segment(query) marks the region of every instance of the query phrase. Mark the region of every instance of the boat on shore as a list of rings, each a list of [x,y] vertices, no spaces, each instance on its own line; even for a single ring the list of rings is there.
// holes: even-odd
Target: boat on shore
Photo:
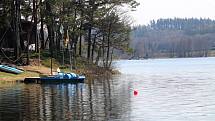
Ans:
[[[7,72],[8,73],[19,74],[25,72],[22,70],[17,68],[4,65],[0,65],[0,71]]]
[[[41,77],[37,77],[25,78],[24,82],[27,83],[83,83],[86,77],[82,75],[80,75],[73,73],[66,73],[60,72],[56,75],[50,76]]]

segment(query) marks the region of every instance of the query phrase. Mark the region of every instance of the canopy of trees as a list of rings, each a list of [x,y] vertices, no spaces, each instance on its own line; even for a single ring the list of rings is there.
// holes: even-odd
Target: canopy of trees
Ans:
[[[50,56],[57,55],[54,53],[59,53],[64,56],[68,56],[70,65],[75,62],[77,56],[85,57],[90,62],[98,63],[102,59],[105,66],[109,66],[113,50],[114,49],[125,49],[128,45],[129,33],[131,29],[129,23],[121,17],[121,15],[118,8],[124,5],[128,6],[132,9],[139,5],[135,0],[1,0],[0,5],[0,38],[1,58],[5,57],[13,62],[22,61],[26,54],[27,57],[27,64],[29,64],[29,46],[33,44],[35,47],[34,51],[36,52],[43,51],[49,51]],[[8,48],[13,48],[14,55],[5,53]]]
[[[161,55],[164,53],[168,55],[168,57],[186,57],[207,56],[209,50],[210,50],[214,49],[215,45],[215,22],[214,20],[206,19],[196,19],[192,18],[188,19],[181,19],[177,18],[173,19],[160,19],[156,21],[151,21],[149,25],[145,26],[135,26],[131,36],[132,40],[131,45],[132,43],[132,48],[134,48],[135,56],[148,58],[149,57],[157,57]]]

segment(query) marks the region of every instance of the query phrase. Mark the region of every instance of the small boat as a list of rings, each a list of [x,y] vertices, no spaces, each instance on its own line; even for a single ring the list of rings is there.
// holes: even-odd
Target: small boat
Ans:
[[[38,83],[83,83],[85,79],[85,76],[83,76],[73,73],[64,73],[60,72],[56,75],[44,77],[32,78],[25,78],[24,82],[29,83],[35,82]]]
[[[12,67],[4,65],[0,65],[0,71],[11,73],[15,74],[19,74],[25,72],[23,70],[15,68],[16,67]]]

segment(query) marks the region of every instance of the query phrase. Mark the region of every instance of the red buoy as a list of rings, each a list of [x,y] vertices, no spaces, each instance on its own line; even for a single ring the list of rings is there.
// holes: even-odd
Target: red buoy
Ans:
[[[134,90],[134,96],[137,96],[138,95],[138,91],[136,90]]]

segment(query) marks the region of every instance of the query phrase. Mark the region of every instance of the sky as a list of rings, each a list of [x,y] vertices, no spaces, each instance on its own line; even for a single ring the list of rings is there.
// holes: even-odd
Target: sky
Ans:
[[[182,18],[206,18],[215,19],[215,0],[137,0],[140,4],[136,10],[136,11],[129,13],[131,14],[134,25],[147,25],[152,19],[156,20],[160,18],[175,18],[173,17]]]

